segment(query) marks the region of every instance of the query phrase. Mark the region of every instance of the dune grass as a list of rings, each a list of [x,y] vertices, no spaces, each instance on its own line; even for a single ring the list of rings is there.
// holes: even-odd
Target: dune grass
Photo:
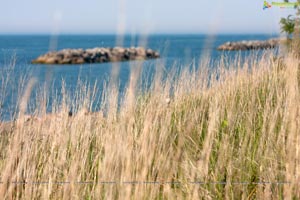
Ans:
[[[10,123],[11,128],[3,130],[0,135],[0,196],[6,199],[258,199],[292,199],[300,198],[300,157],[299,153],[300,141],[300,112],[299,73],[298,60],[289,55],[282,59],[273,60],[267,55],[258,60],[249,58],[248,62],[219,60],[214,73],[210,74],[205,63],[196,70],[182,70],[180,75],[162,80],[158,77],[154,79],[151,89],[147,93],[139,94],[137,87],[137,73],[131,73],[130,83],[119,110],[116,102],[117,90],[112,88],[107,89],[104,96],[103,110],[96,113],[89,112],[93,91],[83,87],[78,93],[81,100],[76,102],[72,101],[65,91],[62,102],[53,103],[58,108],[56,113],[37,118],[25,119],[20,112],[18,120]],[[72,103],[78,106],[78,112],[70,117],[67,112]]]

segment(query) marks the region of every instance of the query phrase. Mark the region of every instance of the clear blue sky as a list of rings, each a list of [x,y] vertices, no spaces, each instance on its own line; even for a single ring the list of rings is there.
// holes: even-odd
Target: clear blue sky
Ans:
[[[211,0],[207,1],[201,0],[97,0],[1,0],[0,5],[0,34],[19,33],[91,33],[114,33],[118,32],[135,33],[265,33],[270,34],[279,32],[278,22],[280,17],[297,12],[292,9],[286,9],[274,8],[264,11],[262,10],[263,0]]]

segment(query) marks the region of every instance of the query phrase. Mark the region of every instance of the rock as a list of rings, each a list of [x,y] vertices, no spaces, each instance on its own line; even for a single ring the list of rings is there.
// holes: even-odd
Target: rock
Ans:
[[[55,57],[49,57],[45,58],[44,62],[46,63],[44,64],[58,64],[58,59]]]
[[[62,64],[71,64],[72,63],[72,59],[70,58],[64,58],[61,60],[62,61],[58,63]]]
[[[77,57],[79,58],[76,58],[72,60],[72,64],[81,64],[85,63],[84,59],[81,57]]]
[[[230,51],[239,50],[246,50],[265,49],[269,49],[277,47],[280,44],[281,40],[282,39],[269,39],[271,40],[261,41],[244,41],[246,40],[235,42],[227,42],[217,48],[219,50],[226,50]]]
[[[74,64],[93,63],[116,62],[134,60],[141,60],[158,58],[160,57],[159,53],[151,49],[146,50],[141,47],[122,48],[124,47],[115,47],[113,48],[102,48],[84,49],[86,50],[80,49],[65,49],[55,52],[49,52],[45,54],[40,56],[36,59],[31,62],[34,64]]]
[[[125,49],[120,47],[116,47],[112,49],[112,52],[116,54],[124,54],[125,53]]]

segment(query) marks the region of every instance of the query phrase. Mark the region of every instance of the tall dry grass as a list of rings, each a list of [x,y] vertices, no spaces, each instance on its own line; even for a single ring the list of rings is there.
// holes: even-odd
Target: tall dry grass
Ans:
[[[106,91],[102,108],[98,113],[89,112],[94,91],[83,86],[78,93],[80,101],[75,102],[79,111],[70,118],[67,112],[73,102],[64,91],[62,102],[53,103],[58,108],[56,113],[26,120],[21,114],[17,121],[2,125],[11,128],[2,128],[0,146],[0,196],[6,199],[257,199],[285,199],[300,198],[300,161],[299,150],[300,144],[299,129],[300,117],[299,75],[298,60],[290,56],[275,60],[266,55],[259,60],[253,59],[244,62],[220,60],[214,73],[209,73],[205,63],[196,70],[182,70],[179,76],[171,76],[163,80],[159,78],[155,79],[148,93],[138,94],[136,73],[132,73],[128,89],[118,110],[115,89]]]

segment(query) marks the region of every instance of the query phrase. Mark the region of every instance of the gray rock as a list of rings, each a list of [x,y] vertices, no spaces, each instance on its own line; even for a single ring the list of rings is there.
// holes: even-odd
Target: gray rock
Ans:
[[[271,40],[261,41],[245,41],[245,40],[237,42],[227,42],[221,45],[216,49],[221,50],[226,50],[230,51],[239,50],[244,50],[263,49],[269,49],[274,48],[279,45],[281,40],[279,39],[269,39]]]
[[[32,61],[32,63],[39,64],[74,64],[93,63],[116,62],[132,60],[141,60],[158,58],[160,57],[159,53],[153,50],[149,49],[145,50],[144,48],[140,47],[135,48],[135,47],[128,48],[118,47],[113,48],[97,48],[82,50],[84,49],[65,49],[55,52],[49,52],[45,54],[40,56],[36,59]]]

